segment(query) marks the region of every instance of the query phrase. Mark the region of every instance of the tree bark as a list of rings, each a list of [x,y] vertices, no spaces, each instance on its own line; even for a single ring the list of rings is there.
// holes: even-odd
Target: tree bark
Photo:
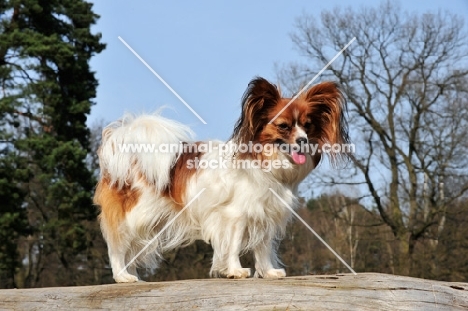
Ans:
[[[1,310],[55,310],[59,309],[78,310],[102,309],[109,310],[280,310],[438,310],[468,310],[468,283],[453,283],[427,280],[400,276],[372,273],[364,273],[356,275],[346,274],[335,275],[290,277],[279,279],[251,279],[233,280],[221,279],[189,280],[169,282],[151,283],[116,284],[95,286],[0,290]]]

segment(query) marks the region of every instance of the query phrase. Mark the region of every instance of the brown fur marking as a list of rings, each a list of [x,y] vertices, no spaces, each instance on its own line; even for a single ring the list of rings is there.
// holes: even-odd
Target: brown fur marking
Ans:
[[[204,153],[197,150],[189,150],[188,152],[184,152],[180,154],[175,165],[171,168],[170,175],[170,184],[163,190],[162,194],[167,197],[174,201],[178,206],[182,208],[186,204],[185,199],[185,194],[187,185],[189,180],[197,171],[196,167],[188,168],[188,161],[191,160],[200,159]],[[198,147],[200,142],[193,143]],[[183,142],[184,146],[187,146],[187,143]]]
[[[125,185],[122,189],[118,189],[116,185],[110,185],[110,181],[107,177],[103,177],[99,182],[96,189],[94,199],[94,203],[101,207],[101,213],[99,216],[100,222],[104,221],[107,226],[112,229],[107,231],[110,232],[117,233],[119,224],[123,221],[126,213],[130,212],[137,203],[142,193],[137,189],[132,189],[129,185]],[[111,237],[115,239],[119,237],[113,236]]]

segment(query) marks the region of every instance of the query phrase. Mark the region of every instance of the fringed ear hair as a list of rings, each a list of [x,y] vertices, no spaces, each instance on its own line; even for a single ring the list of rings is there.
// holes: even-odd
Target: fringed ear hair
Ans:
[[[310,103],[310,111],[309,115],[314,126],[310,135],[322,146],[327,143],[331,145],[338,144],[349,144],[348,125],[345,117],[347,110],[346,101],[338,85],[332,82],[324,82],[311,87],[305,95],[305,99]],[[332,152],[329,154],[332,161],[342,159],[347,157],[346,152]],[[338,150],[337,147],[331,150]],[[342,147],[340,150],[344,151]]]
[[[238,144],[243,143],[247,143],[255,140],[256,136],[268,122],[268,111],[278,103],[278,101],[281,97],[280,93],[276,86],[272,84],[265,79],[260,77],[257,77],[250,82],[242,98],[242,112],[240,118],[236,123],[232,137]]]

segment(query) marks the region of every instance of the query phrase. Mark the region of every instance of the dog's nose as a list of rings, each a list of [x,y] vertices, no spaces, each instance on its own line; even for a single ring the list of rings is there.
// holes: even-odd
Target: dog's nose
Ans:
[[[296,139],[296,143],[299,145],[307,144],[308,143],[308,139],[304,137],[300,137]]]

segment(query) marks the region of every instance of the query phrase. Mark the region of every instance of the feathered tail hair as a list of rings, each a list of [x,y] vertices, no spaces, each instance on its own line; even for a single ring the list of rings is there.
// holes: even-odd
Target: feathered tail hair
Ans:
[[[179,155],[177,151],[169,152],[158,152],[157,148],[162,144],[178,144],[192,140],[193,135],[191,130],[186,126],[178,122],[163,117],[158,113],[150,115],[135,116],[130,114],[125,115],[121,120],[112,123],[103,129],[101,146],[98,151],[100,161],[101,175],[106,176],[112,185],[116,184],[119,189],[137,178],[143,177],[147,183],[155,187],[158,191],[162,191],[170,182],[170,170]],[[135,176],[141,174],[144,176]]]

